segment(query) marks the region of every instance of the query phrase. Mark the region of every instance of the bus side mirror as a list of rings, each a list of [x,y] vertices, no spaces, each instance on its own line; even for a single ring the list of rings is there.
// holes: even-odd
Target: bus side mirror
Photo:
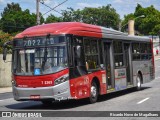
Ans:
[[[13,43],[13,41],[8,41],[4,43],[3,48],[3,60],[5,61],[6,60],[7,52],[8,48],[7,50],[7,45],[12,45]]]
[[[3,49],[3,60],[5,61],[6,60],[7,52],[7,48],[5,46]]]

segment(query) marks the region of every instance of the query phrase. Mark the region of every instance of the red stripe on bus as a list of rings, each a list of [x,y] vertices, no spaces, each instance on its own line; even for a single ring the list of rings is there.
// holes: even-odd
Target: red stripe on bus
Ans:
[[[70,70],[66,69],[65,70],[52,74],[45,75],[35,76],[20,76],[14,75],[14,80],[16,81],[17,87],[24,87],[22,88],[26,87],[24,88],[31,87],[46,87],[53,86],[54,84],[54,80],[55,80],[60,77],[70,72],[68,71]],[[47,81],[49,82],[46,82]]]

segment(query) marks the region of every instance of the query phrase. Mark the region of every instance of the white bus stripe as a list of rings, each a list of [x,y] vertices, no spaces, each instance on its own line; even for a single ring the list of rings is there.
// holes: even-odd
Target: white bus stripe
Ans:
[[[144,102],[149,99],[149,98],[150,97],[146,98],[138,102],[137,104],[140,104]]]

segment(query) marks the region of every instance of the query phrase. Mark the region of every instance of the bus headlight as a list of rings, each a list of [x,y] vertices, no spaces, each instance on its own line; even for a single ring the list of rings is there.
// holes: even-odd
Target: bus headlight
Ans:
[[[16,87],[17,85],[15,80],[13,80],[11,81],[12,85]]]
[[[69,79],[69,75],[67,74],[59,78],[54,81],[54,85],[57,85],[66,81]]]

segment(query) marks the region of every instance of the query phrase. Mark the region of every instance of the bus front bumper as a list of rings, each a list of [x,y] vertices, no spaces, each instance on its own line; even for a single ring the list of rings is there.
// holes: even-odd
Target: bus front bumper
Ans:
[[[42,100],[49,99],[58,100],[62,100],[71,99],[70,91],[69,82],[70,81],[66,81],[66,82],[59,84],[55,86],[48,87],[44,87],[30,88],[22,88],[13,86],[13,93],[14,99],[18,101],[29,100]]]

